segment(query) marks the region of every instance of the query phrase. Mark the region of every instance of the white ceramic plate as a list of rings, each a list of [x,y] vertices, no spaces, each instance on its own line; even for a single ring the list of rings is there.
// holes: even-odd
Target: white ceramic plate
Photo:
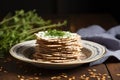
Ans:
[[[35,44],[36,40],[29,40],[31,41],[27,41],[14,45],[10,50],[10,54],[15,58],[25,62],[30,63],[43,68],[59,69],[71,68],[77,66],[78,66],[85,63],[89,63],[99,59],[102,58],[105,53],[106,49],[105,51],[105,47],[97,43],[89,41],[83,40],[82,41],[84,49],[83,47],[82,52],[83,53],[88,57],[86,59],[79,61],[74,62],[58,63],[50,63],[41,61],[37,61],[30,58],[33,53],[35,53]]]

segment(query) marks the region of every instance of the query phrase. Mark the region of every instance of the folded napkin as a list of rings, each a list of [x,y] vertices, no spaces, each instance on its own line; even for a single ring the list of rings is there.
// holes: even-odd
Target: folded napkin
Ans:
[[[105,55],[100,59],[96,61],[90,63],[90,66],[100,64],[104,62],[111,56],[115,57],[116,59],[120,60],[120,26],[116,26],[112,28],[107,31],[100,26],[98,25],[94,25],[90,26],[86,28],[82,28],[77,31],[78,34],[81,35],[82,39],[89,40],[100,44],[106,47],[106,51],[107,50]]]

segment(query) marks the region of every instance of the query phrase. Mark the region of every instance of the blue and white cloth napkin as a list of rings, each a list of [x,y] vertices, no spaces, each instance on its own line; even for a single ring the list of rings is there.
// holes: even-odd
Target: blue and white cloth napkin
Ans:
[[[100,59],[96,61],[90,63],[90,66],[100,64],[104,62],[111,56],[115,57],[116,59],[120,60],[120,26],[116,26],[108,30],[107,31],[100,26],[98,25],[94,25],[90,26],[86,28],[82,28],[77,31],[78,34],[81,35],[82,39],[93,41],[105,46],[107,50],[107,53]]]

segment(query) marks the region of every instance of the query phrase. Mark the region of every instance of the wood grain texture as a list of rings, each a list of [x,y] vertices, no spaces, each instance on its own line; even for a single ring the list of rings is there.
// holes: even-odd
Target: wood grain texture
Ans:
[[[38,80],[52,80],[51,78],[55,78],[55,79],[53,79],[53,80],[67,80],[71,78],[75,78],[75,80],[80,80],[81,79],[81,77],[84,77],[86,78],[89,77],[89,80],[96,80],[97,79],[97,77],[92,77],[93,74],[94,74],[100,77],[100,78],[103,77],[101,75],[106,74],[107,76],[106,76],[105,80],[110,80],[110,78],[108,78],[109,74],[106,68],[106,66],[104,64],[101,64],[96,66],[92,66],[90,67],[90,66],[88,66],[88,64],[80,65],[80,66],[74,68],[71,68],[71,69],[54,70],[54,69],[44,69],[44,68],[40,68],[30,64],[17,60],[11,57],[10,58],[4,59],[2,60],[2,59],[0,60],[0,69],[2,70],[0,71],[0,80],[20,80],[21,79],[22,80],[22,79],[25,80],[26,79],[26,80],[29,79],[29,80],[37,80],[38,79]],[[54,77],[57,77],[61,79],[58,79]],[[65,76],[67,76],[66,78]],[[101,74],[101,75],[98,74]]]
[[[82,14],[78,15],[72,15],[69,17],[69,21],[70,31],[75,32],[79,29],[82,28],[87,27],[93,25],[98,25],[102,27],[107,30],[107,29],[111,29],[110,28],[115,26],[119,24],[116,22],[116,21],[111,15],[107,14]]]
[[[120,80],[120,63],[118,62],[114,62],[116,63],[110,63],[106,64],[107,67],[110,73],[113,80]]]

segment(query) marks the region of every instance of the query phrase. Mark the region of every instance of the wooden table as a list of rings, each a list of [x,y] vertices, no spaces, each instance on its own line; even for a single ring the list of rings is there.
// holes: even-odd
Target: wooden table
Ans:
[[[17,60],[10,56],[6,57],[8,58],[0,59],[0,80],[120,80],[120,62],[114,58],[112,57],[108,59],[105,63],[98,65],[93,66],[89,66],[89,62],[88,64],[84,64],[80,66],[71,69],[55,70],[45,69],[39,68],[30,64]],[[46,18],[53,19],[53,21],[57,21],[65,19],[69,20],[68,21],[68,27],[67,27],[63,29],[70,30],[71,32],[75,32],[80,28],[85,27],[96,24],[97,25],[99,25],[106,29],[108,29],[114,26],[118,25],[118,24],[112,16],[108,14],[82,14],[78,15],[56,16],[50,16]]]

